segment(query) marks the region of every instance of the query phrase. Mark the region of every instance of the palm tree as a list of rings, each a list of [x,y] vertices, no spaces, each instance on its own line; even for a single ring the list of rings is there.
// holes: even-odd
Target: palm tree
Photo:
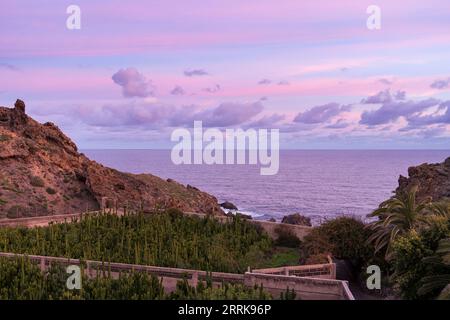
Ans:
[[[448,272],[442,274],[436,275],[427,276],[422,279],[423,286],[418,291],[419,295],[423,295],[438,289],[442,289],[450,284],[450,238],[440,240],[438,248],[434,256],[427,257],[423,259],[423,262],[434,265],[434,266],[442,268]],[[440,295],[443,297],[445,288]]]
[[[373,232],[367,241],[374,244],[375,248],[375,253],[385,249],[385,259],[388,260],[391,256],[391,245],[397,237],[406,233],[415,227],[419,221],[423,221],[423,213],[429,206],[429,199],[417,204],[416,197],[417,188],[412,188],[409,192],[400,194],[389,199],[380,204],[379,208],[367,216],[371,217],[375,217],[379,219],[369,224],[368,226]]]
[[[433,203],[430,205],[430,209],[432,210],[434,214],[441,216],[450,218],[450,202],[448,201],[440,201],[442,202]]]

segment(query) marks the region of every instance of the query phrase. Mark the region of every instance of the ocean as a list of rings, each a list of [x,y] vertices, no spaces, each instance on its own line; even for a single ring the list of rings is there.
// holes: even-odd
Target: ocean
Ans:
[[[221,201],[230,201],[238,207],[240,212],[252,215],[256,219],[267,219],[274,218],[279,220],[285,215],[297,212],[310,217],[315,224],[340,215],[351,215],[363,219],[383,201],[391,196],[398,184],[399,174],[406,176],[408,167],[426,163],[441,162],[450,155],[450,150],[280,150],[280,166],[278,174],[271,176],[260,176],[260,165],[174,165],[170,158],[170,150],[82,150],[88,157],[107,166],[130,173],[150,173],[165,179],[171,178],[181,183],[192,185],[215,196]]]

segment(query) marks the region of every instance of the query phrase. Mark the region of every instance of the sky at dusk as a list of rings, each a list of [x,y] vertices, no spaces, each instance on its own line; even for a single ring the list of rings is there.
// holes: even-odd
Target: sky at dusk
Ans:
[[[279,128],[282,148],[317,149],[450,149],[450,1],[446,0],[376,0],[301,1],[297,0],[227,0],[103,1],[95,0],[47,1],[2,0],[0,6],[0,105],[11,106],[18,97],[26,101],[28,114],[41,122],[53,121],[83,149],[116,148],[171,148],[170,135],[175,128],[193,126],[194,120],[202,120],[205,127],[230,128]],[[72,3],[81,7],[81,30],[66,29],[67,7]],[[381,9],[381,30],[370,30],[366,27],[367,7],[376,3]]]

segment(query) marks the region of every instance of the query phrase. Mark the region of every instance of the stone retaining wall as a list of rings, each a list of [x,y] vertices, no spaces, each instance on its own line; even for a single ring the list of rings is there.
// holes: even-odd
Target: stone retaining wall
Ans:
[[[176,281],[182,279],[187,279],[191,285],[195,286],[200,281],[206,281],[209,277],[217,286],[224,282],[229,283],[240,283],[250,287],[261,286],[276,298],[280,297],[281,293],[285,293],[287,289],[294,290],[298,299],[327,300],[354,300],[346,281],[330,279],[324,279],[313,277],[301,277],[293,275],[264,274],[262,273],[247,272],[244,274],[236,274],[217,272],[210,273],[200,270],[173,268],[117,263],[103,263],[99,261],[94,261],[88,260],[84,262],[86,267],[85,271],[87,276],[95,276],[98,269],[103,269],[115,274],[128,271],[141,272],[145,272],[164,279],[163,284],[169,292],[175,288]],[[8,253],[0,253],[0,257],[10,258],[19,257],[27,257],[32,261],[39,264],[41,270],[45,272],[51,263],[59,263],[63,265],[80,265],[82,262],[78,259],[70,259],[58,257],[54,257]]]

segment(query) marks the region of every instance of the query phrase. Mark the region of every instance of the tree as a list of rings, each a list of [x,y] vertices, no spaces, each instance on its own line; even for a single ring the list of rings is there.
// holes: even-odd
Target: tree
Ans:
[[[422,285],[418,292],[421,295],[423,295],[436,290],[442,290],[441,297],[444,293],[443,290],[446,286],[450,284],[450,238],[440,240],[438,249],[436,251],[435,255],[429,257],[425,257],[422,262],[439,267],[446,271],[445,273],[434,275],[427,276],[422,279]]]
[[[369,217],[375,217],[379,219],[371,223],[367,226],[374,231],[367,241],[375,245],[375,253],[385,250],[385,257],[387,261],[391,258],[391,245],[396,238],[413,229],[419,222],[424,221],[424,217],[423,213],[430,207],[430,201],[426,200],[417,204],[416,197],[417,188],[413,188],[408,192],[395,196],[380,204],[379,208],[370,214]]]

